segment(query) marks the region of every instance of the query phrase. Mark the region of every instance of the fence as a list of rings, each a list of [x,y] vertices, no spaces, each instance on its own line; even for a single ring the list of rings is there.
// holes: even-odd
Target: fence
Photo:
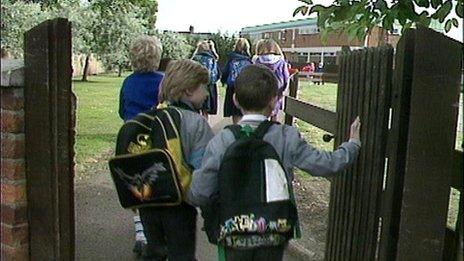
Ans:
[[[462,206],[459,210],[458,221],[455,232],[446,228],[450,185],[462,192],[462,152],[454,151],[458,103],[462,44],[449,39],[442,35],[425,28],[406,31],[398,45],[395,57],[395,71],[393,71],[394,50],[388,46],[354,51],[342,55],[339,70],[337,112],[332,112],[295,99],[298,86],[298,77],[293,77],[290,87],[290,97],[286,97],[286,123],[291,124],[293,115],[335,135],[335,146],[346,140],[349,134],[349,123],[359,114],[362,122],[361,139],[363,146],[358,159],[353,166],[331,180],[331,199],[329,209],[329,221],[326,246],[326,260],[416,260],[453,260],[462,254]],[[440,52],[431,55],[432,50]]]

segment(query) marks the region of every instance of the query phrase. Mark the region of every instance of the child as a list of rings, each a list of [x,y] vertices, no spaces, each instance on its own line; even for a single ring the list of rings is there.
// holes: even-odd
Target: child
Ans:
[[[181,112],[181,125],[179,130],[182,143],[183,154],[187,164],[195,169],[200,166],[202,158],[206,145],[213,136],[212,131],[207,122],[198,112],[207,96],[207,92],[206,87],[209,80],[209,76],[208,71],[204,67],[197,63],[187,59],[171,61],[167,68],[162,84],[159,99],[164,101],[170,106],[177,107]],[[181,205],[172,207],[147,207],[139,209],[140,215],[148,242],[148,247],[158,248],[157,247],[166,243],[169,260],[195,260],[196,208],[183,202]]]
[[[289,181],[293,180],[293,167],[297,167],[316,176],[330,176],[348,167],[356,159],[360,148],[359,132],[360,124],[358,117],[351,126],[350,139],[333,152],[327,152],[318,150],[306,142],[301,136],[298,130],[292,126],[275,124],[271,125],[263,137],[264,141],[272,145],[281,161],[286,176]],[[250,129],[254,130],[271,115],[279,96],[278,83],[277,79],[267,67],[260,65],[250,65],[243,70],[236,80],[234,100],[244,115],[239,123],[243,130]],[[230,129],[224,129],[211,140],[206,149],[201,168],[195,171],[188,195],[189,202],[199,206],[207,206],[218,193],[218,174],[226,149],[229,153],[229,147],[236,139],[234,135]],[[251,249],[245,249],[225,248],[225,254],[226,260],[282,260],[285,243],[276,246],[258,247]]]
[[[217,61],[219,57],[216,52],[213,40],[209,40],[207,41],[200,41],[197,45],[197,47],[192,57],[193,60],[198,62],[208,69],[210,76],[208,88],[209,95],[202,108],[202,112],[206,119],[208,119],[208,114],[217,114],[217,86],[216,82],[220,79],[220,72],[218,68]]]
[[[257,56],[254,62],[256,64],[262,64],[268,67],[274,74],[277,77],[279,86],[278,88],[279,92],[279,97],[281,97],[286,88],[288,84],[289,74],[287,62],[285,60],[282,52],[280,47],[274,40],[270,39],[262,39],[257,43],[256,48],[256,54]],[[271,115],[271,120],[276,121],[277,119],[277,115],[279,111],[282,107],[282,100],[283,99],[279,98],[273,111]]]
[[[131,119],[139,113],[150,109],[158,104],[158,96],[157,98],[160,83],[163,77],[163,73],[157,72],[159,66],[162,52],[162,46],[160,41],[154,36],[140,36],[132,44],[130,52],[130,58],[134,73],[128,76],[124,81],[120,92],[119,115],[124,121]]]
[[[162,52],[162,47],[161,43],[156,37],[144,35],[136,38],[132,44],[130,51],[130,56],[131,62],[134,72],[124,80],[120,93],[119,111],[119,115],[125,122],[135,117],[138,113],[146,111],[158,105],[158,95],[160,83],[163,77],[163,73],[157,71],[159,66]],[[137,255],[148,256],[150,255],[146,248],[146,239],[140,219],[139,215],[135,214],[134,219],[136,234],[136,241],[133,250]]]
[[[229,59],[224,69],[221,81],[223,84],[227,84],[227,86],[224,104],[224,117],[228,117],[232,116],[233,123],[236,124],[242,116],[241,112],[234,104],[232,99],[234,92],[235,79],[243,68],[248,65],[252,64],[250,57],[250,45],[247,39],[243,38],[239,38],[236,42],[235,46],[234,51],[230,54]]]

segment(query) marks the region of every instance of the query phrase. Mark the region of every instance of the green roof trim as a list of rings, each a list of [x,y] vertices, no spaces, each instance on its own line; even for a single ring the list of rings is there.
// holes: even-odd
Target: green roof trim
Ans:
[[[302,19],[289,21],[274,23],[259,25],[255,26],[245,27],[241,29],[241,33],[255,33],[260,32],[275,31],[277,30],[293,28],[305,26],[316,25],[317,23],[317,18],[304,18],[306,19]]]

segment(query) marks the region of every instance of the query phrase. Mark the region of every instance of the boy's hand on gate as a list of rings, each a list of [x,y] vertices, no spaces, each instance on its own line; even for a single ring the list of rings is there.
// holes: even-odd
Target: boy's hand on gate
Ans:
[[[360,130],[361,124],[359,116],[358,115],[351,125],[350,130],[350,139],[354,138],[359,140],[360,138]]]

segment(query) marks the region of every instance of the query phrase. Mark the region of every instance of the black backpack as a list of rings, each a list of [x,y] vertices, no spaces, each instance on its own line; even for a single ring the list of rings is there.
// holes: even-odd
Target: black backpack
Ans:
[[[297,212],[293,196],[293,190],[277,153],[272,145],[262,140],[269,127],[277,123],[265,121],[253,132],[245,131],[248,126],[232,125],[227,127],[234,135],[236,139],[226,151],[223,157],[218,176],[219,194],[215,203],[204,210],[206,215],[205,228],[211,242],[215,238],[218,243],[230,248],[249,249],[264,246],[275,246],[280,245],[292,238],[297,220]]]
[[[116,156],[110,159],[109,165],[121,205],[125,208],[137,208],[151,206],[175,206],[181,203],[191,181],[192,168],[185,163],[179,131],[181,124],[181,113],[177,108],[169,107],[162,109],[155,109],[139,114],[134,118],[125,122],[118,134],[116,149]]]

